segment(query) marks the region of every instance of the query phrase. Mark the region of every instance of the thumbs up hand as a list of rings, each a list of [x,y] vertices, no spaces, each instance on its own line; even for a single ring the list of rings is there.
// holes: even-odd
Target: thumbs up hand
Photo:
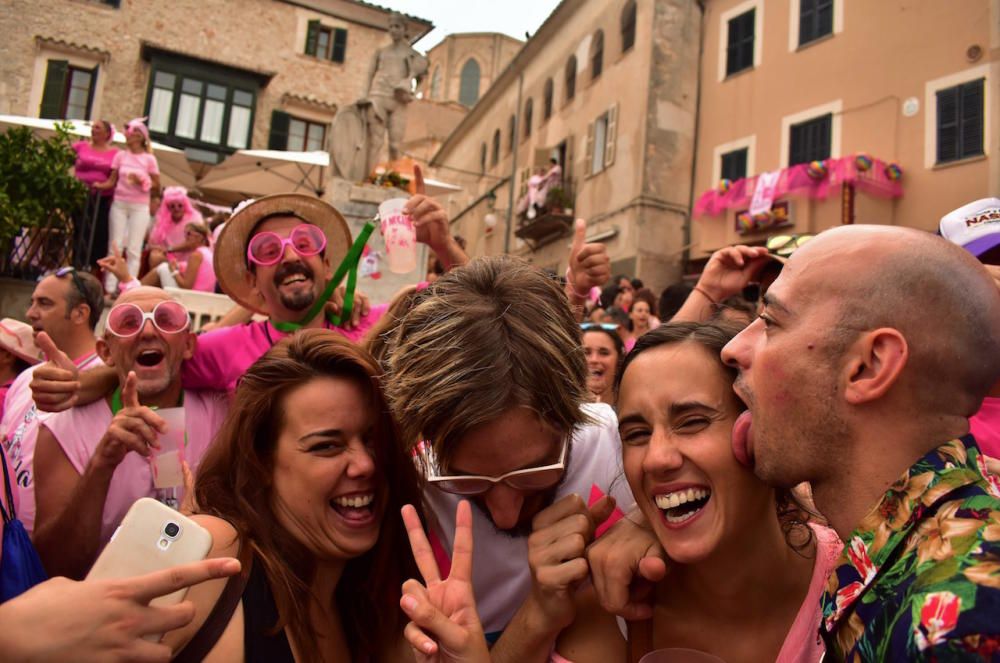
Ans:
[[[56,412],[68,409],[76,403],[78,390],[80,386],[78,368],[66,354],[60,350],[45,332],[39,332],[35,340],[37,345],[45,354],[47,361],[35,368],[30,385],[33,399],[40,410],[50,412]]]
[[[605,245],[598,243],[585,243],[586,221],[578,218],[575,223],[573,241],[570,252],[566,277],[567,283],[567,293],[572,303],[578,305],[584,303],[593,287],[600,287],[611,278],[610,262]]]

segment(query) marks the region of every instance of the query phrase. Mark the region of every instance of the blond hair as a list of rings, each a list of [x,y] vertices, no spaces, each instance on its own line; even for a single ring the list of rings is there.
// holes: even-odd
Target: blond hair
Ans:
[[[580,406],[587,400],[585,359],[580,340],[580,330],[562,290],[552,279],[519,258],[502,256],[481,258],[443,276],[419,296],[412,310],[401,320],[392,333],[384,362],[388,372],[384,383],[387,398],[402,429],[404,443],[411,445],[422,439],[429,440],[445,468],[457,443],[472,427],[495,420],[513,407],[528,407],[560,432],[569,433],[578,425],[589,423]]]

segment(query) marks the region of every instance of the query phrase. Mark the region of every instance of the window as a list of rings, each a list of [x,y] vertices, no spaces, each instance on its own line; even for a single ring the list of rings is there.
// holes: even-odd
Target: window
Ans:
[[[945,163],[984,154],[984,78],[936,91],[937,117],[937,148],[936,163]]]
[[[89,120],[93,101],[98,68],[87,69],[71,65],[66,60],[49,60],[47,68],[42,100],[39,111],[40,117],[51,119],[72,119]]]
[[[515,124],[516,120],[514,115],[510,115],[508,122],[508,153],[512,153],[514,149],[516,141],[516,129]]]
[[[554,86],[553,81],[550,77],[546,82],[544,87],[543,102],[543,120],[546,120],[550,118],[552,113],[553,97]]]
[[[533,116],[533,99],[529,98],[525,104],[523,120],[524,126],[524,138],[526,139],[531,136]]]
[[[325,149],[326,125],[297,118],[291,118],[289,125],[288,144],[287,149],[293,151],[321,151]]]
[[[487,154],[488,150],[485,142],[481,143],[480,160],[480,172],[485,173],[487,165]]]
[[[440,98],[441,90],[441,70],[440,66],[436,66],[431,78],[430,97],[432,100],[436,100]]]
[[[588,129],[586,162],[589,175],[594,175],[604,170],[613,164],[615,155],[617,109],[617,104],[610,108],[589,125]]]
[[[471,108],[478,101],[480,88],[480,68],[476,60],[470,58],[463,66],[461,70],[460,78],[459,103]]]
[[[173,63],[156,57],[153,61],[150,90],[146,106],[150,131],[167,143],[178,147],[207,150],[216,156],[249,146],[258,84],[253,79],[230,70],[203,65]]]
[[[726,153],[721,156],[721,179],[727,179],[733,181],[740,179],[745,178],[747,174],[748,148],[741,148]]]
[[[577,61],[575,55],[570,57],[566,65],[565,70],[566,102],[570,101],[574,98],[577,66]]]
[[[323,26],[319,20],[311,20],[308,24],[305,48],[305,54],[313,56],[323,60],[328,60],[341,63],[345,62],[347,39],[347,30],[340,28],[334,28]]]
[[[600,77],[603,70],[604,34],[602,30],[598,30],[593,37],[591,47],[591,79],[595,80]]]
[[[493,136],[492,147],[492,152],[491,165],[495,166],[499,163],[500,142],[501,138],[499,129],[496,129]]]
[[[728,76],[753,67],[754,57],[755,22],[756,10],[752,9],[728,21],[728,34],[726,56],[726,75]]]
[[[790,133],[789,166],[819,160],[825,160],[831,156],[831,136],[833,115],[829,113],[804,122],[790,125]]]
[[[834,0],[800,0],[799,15],[799,45],[803,45],[833,33],[834,13]]]
[[[268,149],[275,150],[302,151],[310,151],[325,150],[327,124],[296,117],[276,109],[272,114]]]
[[[636,4],[635,0],[628,0],[625,5],[621,14],[620,21],[622,44],[622,52],[624,53],[631,49],[634,45],[636,32]]]

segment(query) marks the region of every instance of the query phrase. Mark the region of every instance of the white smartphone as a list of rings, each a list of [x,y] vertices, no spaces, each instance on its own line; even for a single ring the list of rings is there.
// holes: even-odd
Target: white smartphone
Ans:
[[[141,498],[134,503],[87,575],[87,580],[96,579],[129,578],[175,566],[205,559],[210,551],[213,543],[211,534],[198,524],[171,508],[151,498]],[[149,605],[171,605],[182,601],[187,590],[186,587],[171,594],[153,599]]]

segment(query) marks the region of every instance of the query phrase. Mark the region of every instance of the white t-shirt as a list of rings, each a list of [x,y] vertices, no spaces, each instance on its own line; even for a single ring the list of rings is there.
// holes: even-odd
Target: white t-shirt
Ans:
[[[488,638],[492,641],[501,633],[531,591],[531,575],[528,563],[527,537],[510,537],[497,531],[487,516],[473,508],[473,582],[479,615]],[[621,461],[621,446],[615,413],[608,404],[583,404],[583,410],[597,423],[578,428],[573,437],[565,477],[556,494],[556,500],[571,494],[579,494],[588,504],[595,489],[616,499],[618,508],[626,512],[634,506],[635,502],[623,473]],[[428,485],[424,491],[425,502],[437,522],[434,533],[450,555],[453,544],[456,508],[461,497]]]

